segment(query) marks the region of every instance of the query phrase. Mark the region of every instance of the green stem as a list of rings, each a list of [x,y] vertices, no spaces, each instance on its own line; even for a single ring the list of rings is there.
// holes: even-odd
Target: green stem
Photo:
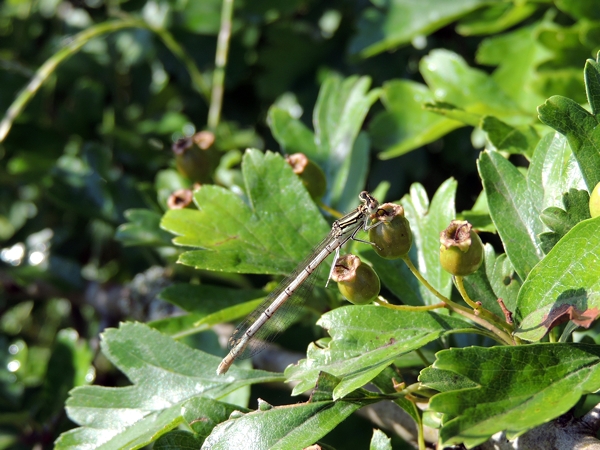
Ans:
[[[227,62],[229,44],[231,33],[233,9],[233,0],[223,0],[221,12],[221,21],[217,44],[215,60],[215,69],[213,75],[212,91],[207,123],[209,129],[215,131],[219,123],[223,98],[225,73],[225,69]]]
[[[99,36],[127,28],[144,28],[155,32],[162,40],[169,50],[182,60],[190,74],[194,88],[207,99],[209,90],[204,82],[201,74],[193,61],[167,30],[152,27],[142,20],[133,18],[105,22],[86,29],[67,40],[65,45],[52,56],[38,69],[33,77],[25,87],[19,93],[8,109],[0,123],[0,142],[4,141],[10,130],[15,119],[21,114],[25,107],[37,92],[41,86],[64,60],[76,53],[90,40]]]
[[[511,325],[507,323],[503,320],[490,311],[485,308],[481,305],[474,302],[469,296],[464,286],[464,281],[462,276],[455,276],[456,285],[459,292],[467,304],[473,308],[475,314],[494,324],[498,326],[504,330],[508,333],[512,333],[513,329]]]
[[[452,301],[441,294],[424,278],[413,264],[408,255],[401,257],[416,278],[429,290],[438,298],[445,303],[447,308],[469,319],[499,337],[502,341],[508,345],[515,345],[515,342],[508,333],[493,324],[475,314],[468,309]]]

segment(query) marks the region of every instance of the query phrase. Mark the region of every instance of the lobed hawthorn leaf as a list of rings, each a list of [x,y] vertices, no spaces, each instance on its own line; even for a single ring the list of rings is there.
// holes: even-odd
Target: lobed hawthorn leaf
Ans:
[[[452,287],[451,276],[440,267],[439,260],[439,234],[455,218],[454,200],[456,189],[456,181],[448,178],[438,189],[430,203],[426,193],[422,185],[416,183],[411,186],[409,194],[404,196],[399,203],[403,205],[406,217],[410,222],[413,235],[413,244],[409,254],[412,261],[427,280],[431,284],[443,295],[450,295]],[[416,279],[402,260],[386,260],[380,257],[368,246],[356,246],[357,253],[374,267],[384,285],[405,304],[412,305],[418,305],[440,303],[438,299]]]
[[[374,429],[372,438],[370,443],[369,450],[392,450],[391,439],[384,433],[378,429]]]
[[[308,447],[325,435],[351,414],[363,406],[379,401],[377,397],[365,390],[356,390],[348,399],[333,401],[331,394],[337,380],[329,374],[323,373],[318,380],[317,386],[308,402],[276,407],[266,406],[264,410],[258,410],[226,421],[218,425],[204,443],[202,450],[237,450],[241,448],[248,449],[294,449]]]
[[[576,307],[580,312],[595,308],[600,308],[600,280],[597,275],[600,271],[600,217],[583,221],[574,226],[552,249],[546,256],[531,272],[519,292],[517,303],[516,316],[520,326],[514,335],[529,341],[537,341],[543,337],[549,329],[543,323],[554,309],[561,308],[564,304]]]
[[[552,96],[542,105],[538,107],[539,118],[542,122],[555,129],[567,137],[570,146],[582,172],[588,191],[591,191],[600,180],[600,128],[596,118],[573,100],[560,96]]]
[[[432,398],[429,405],[430,409],[444,414],[444,421],[439,435],[444,445],[464,443],[469,449],[485,441],[496,432],[505,431],[509,440],[528,430],[559,416],[574,406],[582,395],[597,391],[600,387],[600,351],[598,346],[582,344],[545,344],[485,348],[475,347],[439,351],[432,367],[423,370],[419,379],[424,385],[442,391]]]
[[[527,183],[531,198],[534,199],[533,205],[538,215],[545,209],[551,207],[564,207],[562,195],[572,189],[582,190],[587,189],[582,174],[565,137],[559,133],[555,132],[546,135],[541,139],[533,154],[527,175]]]
[[[587,191],[572,189],[563,195],[564,209],[554,207],[550,207],[541,212],[540,218],[551,231],[542,233],[540,237],[542,248],[546,254],[551,250],[554,245],[575,225],[583,220],[590,218],[589,205],[589,195]]]
[[[534,200],[529,192],[526,179],[515,166],[503,157],[500,153],[493,151],[483,151],[477,163],[479,172],[487,197],[490,214],[502,241],[507,255],[520,278],[524,280],[535,265],[543,258],[543,254],[538,237],[542,230],[542,224],[534,207]]]
[[[232,192],[216,186],[204,186],[195,192],[194,197],[198,210],[188,209],[167,211],[161,223],[163,228],[177,235],[174,244],[202,248],[185,252],[178,258],[181,263],[203,269],[242,273],[281,274],[291,273],[297,265],[328,232],[329,228],[302,184],[289,165],[279,155],[269,152],[264,154],[257,150],[248,150],[243,157],[242,167],[247,197],[247,203]]]
[[[328,330],[332,340],[322,340],[321,344],[327,343],[326,347],[311,343],[307,351],[307,358],[294,365],[289,366],[284,373],[289,381],[299,381],[293,390],[294,395],[300,394],[313,386],[320,372],[324,371],[340,378],[340,382],[333,391],[333,399],[342,398],[359,387],[369,382],[401,355],[419,348],[452,330],[474,328],[464,320],[435,313],[397,311],[374,305],[340,307],[323,315],[317,324]]]
[[[249,384],[281,380],[279,376],[261,371],[250,371],[232,367],[226,377],[216,375],[215,370],[221,359],[179,343],[141,323],[122,323],[118,329],[107,329],[102,335],[101,348],[106,357],[132,381],[133,385],[116,388],[96,386],[86,386],[73,389],[66,403],[67,415],[81,427],[63,433],[56,442],[56,449],[75,449],[85,445],[89,449],[141,448],[184,421],[195,419],[186,416],[186,409],[198,411],[197,402],[221,398],[236,390]],[[218,422],[224,420],[232,408],[222,404],[214,406],[221,414],[211,420]]]

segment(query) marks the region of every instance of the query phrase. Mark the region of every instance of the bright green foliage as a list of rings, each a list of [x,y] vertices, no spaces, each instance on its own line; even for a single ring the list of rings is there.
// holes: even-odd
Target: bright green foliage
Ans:
[[[225,419],[234,410],[233,406],[215,401],[243,386],[259,382],[274,381],[281,378],[259,371],[250,372],[232,368],[237,380],[217,376],[214,372],[219,358],[194,350],[140,324],[124,324],[118,329],[109,329],[103,334],[102,351],[129,379],[134,385],[117,389],[97,386],[86,386],[73,391],[67,403],[67,410],[70,417],[83,426],[64,434],[57,442],[56,449],[68,449],[93,444],[93,448],[140,448],[164,433],[184,423],[194,428],[191,422],[201,416],[209,418],[213,425]],[[203,436],[209,435],[210,429],[204,428]]]
[[[597,346],[580,344],[539,344],[517,347],[471,348],[445,350],[437,354],[437,359],[431,367],[421,372],[420,382],[441,392],[431,400],[431,408],[445,414],[440,436],[446,444],[462,442],[469,447],[482,443],[497,431],[506,431],[507,437],[511,439],[536,426],[563,414],[576,404],[581,395],[596,391],[600,385],[600,352]]]
[[[232,192],[216,186],[206,186],[195,192],[194,199],[199,209],[170,210],[166,213],[161,223],[162,227],[179,236],[173,241],[180,245],[202,248],[202,250],[188,251],[180,256],[180,262],[198,268],[231,272],[285,274],[291,272],[296,265],[327,232],[327,226],[298,178],[280,156],[272,153],[263,154],[255,149],[245,154],[242,166],[248,203]]]
[[[585,409],[600,388],[597,316],[600,310],[600,219],[587,216],[588,193],[600,180],[600,11],[596,0],[499,1],[495,0],[374,0],[370,2],[237,1],[85,1],[6,1],[1,6],[0,177],[0,449],[42,448],[56,438],[56,448],[292,448],[311,446],[386,449],[400,447],[369,424],[344,432],[345,420],[357,410],[381,401],[404,411],[417,423],[439,427],[439,447],[460,442],[471,448],[503,430],[510,439],[559,416],[577,404]],[[357,207],[361,190],[368,189],[380,200],[401,199],[414,241],[406,259],[384,260],[367,243],[346,244],[378,273],[382,289],[374,304],[355,306],[344,303],[335,286],[324,287],[330,258],[308,284],[316,286],[300,311],[308,312],[275,342],[302,355],[281,374],[250,369],[250,361],[236,363],[225,376],[215,374],[228,333],[220,323],[241,321],[327,235],[334,220]],[[473,275],[454,279],[439,266],[439,234],[454,218],[468,220],[486,243],[483,264]],[[328,184],[320,201],[313,201],[282,155],[303,151],[324,173]],[[258,402],[249,386],[287,380],[297,382],[293,394],[312,391],[311,399],[287,399],[262,385]],[[183,188],[194,197],[187,209],[169,209],[171,194]],[[192,146],[194,155],[171,152]],[[396,440],[395,424],[384,432]],[[265,351],[267,363],[278,350]],[[369,382],[377,392],[361,389]]]
[[[285,374],[290,381],[300,381],[294,388],[294,393],[301,393],[314,386],[320,371],[325,371],[342,379],[333,392],[334,399],[343,398],[355,389],[369,382],[398,357],[431,342],[450,330],[465,329],[471,327],[465,321],[433,313],[428,314],[386,310],[384,307],[370,306],[348,306],[336,309],[322,316],[318,324],[329,331],[331,338],[309,347],[307,351],[307,359],[300,361],[297,365],[288,367]]]
[[[600,220],[596,218],[583,221],[571,229],[553,248],[544,259],[531,273],[519,292],[517,314],[520,324],[518,336],[531,341],[536,341],[542,338],[548,329],[541,324],[552,308],[557,308],[563,304],[573,305],[582,312],[592,308],[600,308],[600,280],[597,275],[600,268]]]

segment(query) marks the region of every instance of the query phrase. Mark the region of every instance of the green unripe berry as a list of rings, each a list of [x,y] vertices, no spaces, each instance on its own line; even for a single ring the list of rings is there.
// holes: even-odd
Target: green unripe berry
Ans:
[[[326,179],[325,175],[319,166],[310,160],[302,153],[296,153],[286,157],[287,162],[291,166],[293,170],[300,178],[305,187],[313,199],[319,199],[326,193]]]
[[[594,218],[600,216],[600,183],[598,183],[593,190],[590,196],[589,203],[589,208],[591,217]]]
[[[350,254],[341,256],[336,262],[334,270],[332,274],[332,279],[338,283],[338,289],[348,301],[356,305],[363,305],[371,302],[379,295],[380,289],[380,282],[379,278],[375,272],[369,265],[362,263],[359,257]]]
[[[451,222],[447,229],[440,233],[440,262],[444,270],[455,276],[466,276],[472,274],[480,267],[483,260],[483,244],[477,233],[472,230],[472,225],[466,221],[455,221]]]
[[[391,203],[382,204],[374,215],[374,220],[383,222],[369,230],[369,238],[371,242],[375,244],[373,248],[378,255],[386,259],[397,259],[407,254],[411,247],[413,239],[410,224],[404,215],[404,210],[402,206]]]

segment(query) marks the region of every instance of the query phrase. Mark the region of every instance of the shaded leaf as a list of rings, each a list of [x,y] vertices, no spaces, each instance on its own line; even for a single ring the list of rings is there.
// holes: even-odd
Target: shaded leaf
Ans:
[[[513,127],[492,116],[487,116],[483,118],[481,126],[482,130],[486,132],[490,143],[498,150],[502,150],[511,153],[523,154],[529,157],[531,156],[540,138],[534,128],[530,126],[525,126]]]
[[[170,244],[171,235],[160,228],[161,214],[147,209],[130,209],[125,212],[125,216],[128,222],[119,226],[116,233],[115,238],[120,241],[126,246],[142,245],[155,246],[164,246]]]
[[[548,253],[557,242],[574,226],[583,220],[590,218],[589,205],[589,195],[587,191],[572,189],[563,195],[564,209],[554,207],[550,207],[541,212],[540,218],[552,232],[545,232],[540,235],[540,239],[544,252]]]
[[[258,448],[280,449],[303,448],[312,444],[325,435],[356,410],[375,401],[369,393],[361,390],[353,393],[348,400],[331,401],[331,391],[336,383],[334,377],[324,373],[319,379],[315,391],[308,402],[269,408],[233,418],[217,426],[205,442],[202,448],[206,450],[219,450],[247,448]]]
[[[511,312],[515,311],[518,292],[521,285],[516,275],[512,265],[504,253],[496,256],[493,248],[490,244],[486,244],[484,251],[484,262],[480,268],[474,273],[463,279],[463,283],[468,294],[473,301],[481,301],[483,306],[494,313],[499,317],[504,317],[503,311],[498,303],[498,298],[502,298],[505,305]]]
[[[373,145],[381,151],[378,156],[382,159],[392,158],[436,140],[453,130],[463,125],[459,122],[442,117],[424,109],[422,105],[435,101],[434,97],[430,90],[425,85],[407,80],[394,80],[384,83],[381,100],[387,110],[375,116],[369,125],[369,130],[373,140]]]
[[[509,440],[564,413],[574,406],[582,395],[597,391],[600,387],[600,351],[597,346],[580,344],[537,344],[524,346],[483,348],[474,347],[439,351],[433,366],[422,371],[419,380],[426,385],[442,391],[431,399],[430,408],[445,415],[443,427],[439,433],[444,445],[463,443],[469,448],[485,441],[496,432],[505,431]]]
[[[597,56],[596,60],[588,59],[586,62],[584,70],[584,75],[586,87],[586,91],[588,102],[594,115],[597,116],[600,114],[600,65],[599,67],[600,59],[600,51]]]

